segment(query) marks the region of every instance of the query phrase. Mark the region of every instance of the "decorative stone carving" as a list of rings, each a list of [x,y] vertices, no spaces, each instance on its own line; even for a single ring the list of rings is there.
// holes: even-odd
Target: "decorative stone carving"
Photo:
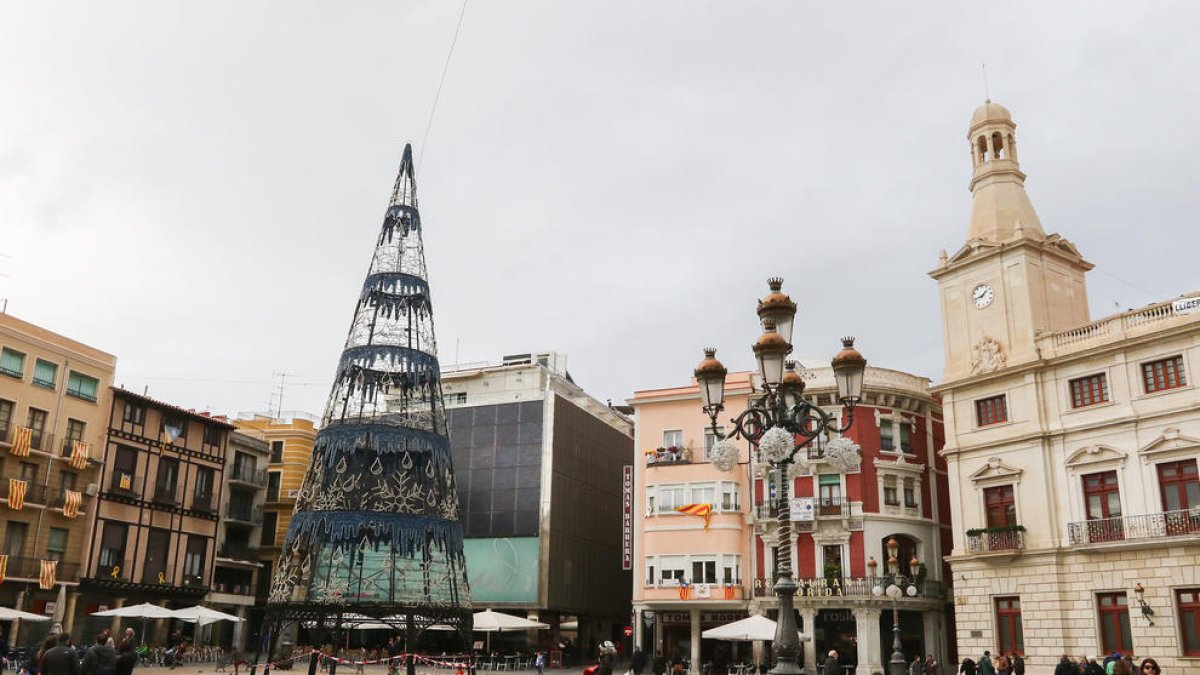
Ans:
[[[971,375],[993,372],[1006,366],[1006,359],[1002,345],[994,338],[984,335],[973,347],[973,356],[971,364]]]

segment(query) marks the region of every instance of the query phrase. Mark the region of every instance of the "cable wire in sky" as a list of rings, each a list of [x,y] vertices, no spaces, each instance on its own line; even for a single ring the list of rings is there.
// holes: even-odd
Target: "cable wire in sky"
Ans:
[[[469,0],[463,0],[457,24],[435,95],[424,134],[418,154],[417,166],[418,172],[423,164],[423,157],[428,140],[437,107],[451,60],[461,29],[467,6]]]

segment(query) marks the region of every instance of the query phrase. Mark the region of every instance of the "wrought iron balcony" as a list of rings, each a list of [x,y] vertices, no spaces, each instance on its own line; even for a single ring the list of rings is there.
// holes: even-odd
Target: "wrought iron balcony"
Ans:
[[[852,503],[849,499],[841,498],[815,498],[814,503],[815,515],[819,517],[828,516],[834,516],[851,515]]]
[[[47,506],[48,493],[47,486],[43,484],[35,484],[30,481],[26,481],[25,492],[23,500],[25,506],[36,505],[34,506]],[[7,501],[10,493],[10,483],[9,479],[14,477],[6,477],[0,480],[0,501]]]
[[[8,561],[6,579],[38,579],[40,575],[42,558],[26,557],[10,557]],[[56,582],[78,582],[80,572],[79,563],[59,561],[56,567]]]
[[[988,528],[967,531],[967,547],[969,553],[1010,552],[1020,551],[1024,549],[1024,530],[1006,527]]]
[[[103,549],[100,556],[106,560],[98,564],[91,576],[96,579],[114,582],[129,582],[133,580],[133,560],[123,559],[123,552],[117,551],[112,555],[108,555]],[[119,562],[112,562],[114,560]]]
[[[1158,513],[1074,522],[1068,525],[1069,542],[1073,545],[1100,543],[1116,541],[1152,539],[1200,534],[1200,508],[1169,511]]]
[[[257,562],[259,559],[259,549],[244,545],[224,544],[217,550],[217,557],[234,560]]]
[[[139,492],[139,483],[138,478],[135,474],[127,473],[117,469],[111,477],[109,486],[111,491],[128,496],[136,496]]]
[[[648,466],[671,464],[689,464],[693,462],[693,453],[692,448],[673,446],[666,448],[659,448],[655,450],[645,452],[646,462]]]
[[[178,505],[180,502],[177,490],[175,484],[161,483],[156,483],[154,494],[153,501],[160,503],[167,504]]]
[[[237,524],[249,525],[254,527],[261,526],[263,517],[262,507],[236,503],[228,503],[226,507],[225,515],[228,521]]]
[[[215,513],[216,510],[212,493],[206,494],[194,494],[192,499],[191,508],[193,511],[197,511],[209,513]]]
[[[258,469],[248,466],[237,466],[232,470],[228,476],[228,481],[260,487],[265,487],[267,484],[267,473],[265,469]]]

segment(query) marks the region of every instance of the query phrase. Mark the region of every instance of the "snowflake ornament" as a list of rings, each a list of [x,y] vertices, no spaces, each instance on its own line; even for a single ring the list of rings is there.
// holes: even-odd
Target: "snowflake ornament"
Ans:
[[[759,448],[768,461],[775,462],[785,461],[792,454],[794,447],[794,440],[792,434],[779,427],[772,427],[759,439]]]

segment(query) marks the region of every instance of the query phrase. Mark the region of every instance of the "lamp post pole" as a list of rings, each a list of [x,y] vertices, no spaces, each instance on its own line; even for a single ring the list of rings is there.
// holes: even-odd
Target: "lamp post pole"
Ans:
[[[709,460],[721,471],[732,471],[741,452],[731,439],[742,438],[757,449],[759,460],[767,462],[775,470],[778,482],[776,491],[778,534],[780,550],[776,568],[777,579],[773,589],[778,598],[778,615],[774,645],[776,664],[769,672],[773,675],[798,675],[803,672],[798,662],[801,646],[794,613],[794,599],[798,586],[794,580],[791,562],[791,536],[788,468],[795,463],[808,464],[811,444],[831,432],[844,433],[853,425],[854,408],[861,400],[866,360],[854,347],[853,338],[842,338],[843,348],[830,362],[838,390],[838,402],[846,409],[846,422],[801,398],[805,385],[795,363],[785,359],[790,352],[796,305],[781,289],[783,279],[773,278],[768,282],[772,292],[758,302],[757,313],[764,331],[753,347],[761,378],[761,396],[751,400],[746,409],[731,421],[731,430],[725,434],[716,422],[724,407],[724,387],[727,370],[715,357],[715,349],[705,349],[705,358],[694,371],[714,436],[719,439],[709,452]],[[818,443],[817,454],[844,471],[860,462],[857,446],[846,438],[829,442],[826,456]]]

